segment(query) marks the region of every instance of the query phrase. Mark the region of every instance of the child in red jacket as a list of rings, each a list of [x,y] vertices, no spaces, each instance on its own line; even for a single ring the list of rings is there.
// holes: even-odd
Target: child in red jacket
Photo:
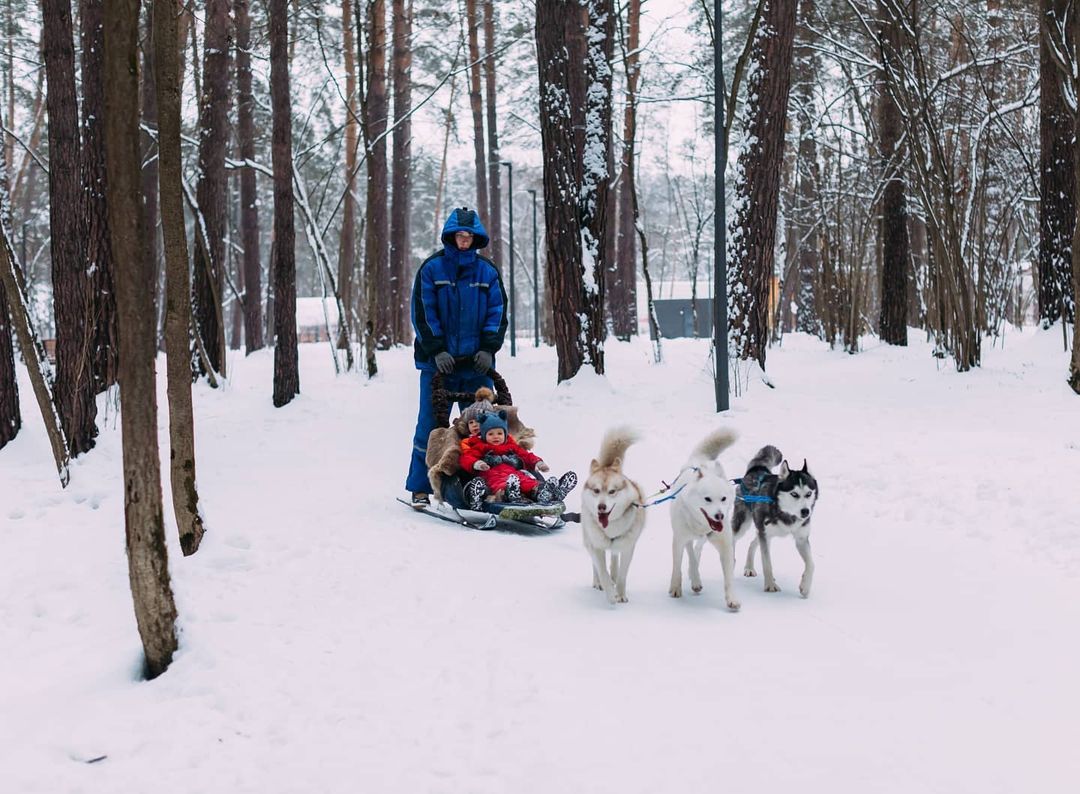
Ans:
[[[550,469],[541,458],[518,445],[508,434],[506,412],[486,413],[481,420],[478,436],[463,440],[459,464],[463,471],[480,473],[485,489],[475,480],[467,484],[465,496],[470,506],[476,510],[486,491],[495,495],[496,500],[510,502],[520,501],[526,496],[540,503],[550,503],[561,500],[576,485],[577,475],[568,471],[557,481],[534,477],[529,471],[545,473]]]

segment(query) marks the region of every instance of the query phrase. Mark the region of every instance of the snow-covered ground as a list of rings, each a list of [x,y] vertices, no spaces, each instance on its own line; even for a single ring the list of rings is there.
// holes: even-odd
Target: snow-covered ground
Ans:
[[[230,360],[231,381],[220,391],[196,387],[198,482],[210,530],[198,555],[182,558],[168,513],[170,566],[180,615],[181,649],[168,673],[153,682],[139,681],[140,651],[127,584],[118,420],[110,407],[97,449],[74,465],[70,488],[60,490],[29,388],[22,383],[25,430],[0,456],[0,790],[7,792],[491,792],[969,792],[1074,791],[1080,770],[1076,749],[1080,646],[1080,402],[1067,388],[1060,331],[1011,333],[978,371],[961,375],[932,358],[921,337],[905,350],[875,344],[853,357],[796,335],[768,355],[775,390],[753,381],[726,416],[716,417],[705,341],[667,341],[665,365],[651,365],[647,343],[607,345],[609,377],[586,376],[556,388],[554,351],[522,344],[517,360],[501,355],[500,366],[552,469],[585,471],[608,424],[630,420],[646,435],[627,455],[627,470],[651,492],[676,473],[700,435],[721,423],[735,426],[742,438],[723,458],[733,478],[762,444],[775,443],[800,466],[806,457],[823,487],[812,534],[818,570],[810,600],[796,595],[801,563],[790,540],[774,545],[780,594],[764,594],[760,578],[737,580],[741,613],[724,609],[719,561],[706,547],[701,596],[669,599],[670,535],[666,505],[653,508],[628,579],[630,603],[611,608],[595,590],[576,524],[545,538],[469,531],[413,513],[399,504],[415,415],[416,375],[407,349],[384,354],[379,378],[333,377],[327,346],[302,346],[301,397],[283,410],[270,406],[272,352]]]

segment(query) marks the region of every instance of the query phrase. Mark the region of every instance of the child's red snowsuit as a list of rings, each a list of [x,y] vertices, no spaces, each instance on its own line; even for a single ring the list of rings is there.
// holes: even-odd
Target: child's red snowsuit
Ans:
[[[520,458],[524,468],[533,469],[542,459],[526,450],[510,439],[499,445],[494,445],[480,439],[469,439],[467,445],[463,443],[459,464],[464,471],[473,472],[482,477],[492,493],[501,492],[505,487],[507,478],[513,473],[519,477],[522,494],[530,494],[540,484],[534,477],[506,463],[499,463],[484,471],[474,471],[474,464],[484,458],[486,454],[501,455],[515,454]]]

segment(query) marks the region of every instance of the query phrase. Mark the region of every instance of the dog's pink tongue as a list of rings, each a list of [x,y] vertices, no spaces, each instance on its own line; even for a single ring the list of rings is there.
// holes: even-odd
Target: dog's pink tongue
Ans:
[[[602,527],[606,529],[608,527],[609,517],[609,513],[605,512],[598,512],[598,520]]]
[[[705,517],[710,529],[715,532],[723,532],[723,522],[722,518],[718,519],[714,519],[701,507],[701,511]]]

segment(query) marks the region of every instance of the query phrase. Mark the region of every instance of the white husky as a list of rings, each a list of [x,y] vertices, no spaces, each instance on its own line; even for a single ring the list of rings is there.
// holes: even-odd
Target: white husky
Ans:
[[[702,588],[699,566],[701,548],[706,540],[718,550],[723,568],[725,601],[729,609],[735,611],[741,607],[733,592],[734,544],[732,518],[735,501],[735,490],[716,457],[736,440],[736,433],[728,429],[718,429],[707,436],[693,451],[678,480],[684,485],[671,503],[670,515],[673,532],[673,564],[669,594],[674,598],[682,597],[682,558],[685,550],[689,557],[689,571],[692,590],[697,594]]]
[[[589,476],[584,485],[581,501],[581,518],[584,545],[590,554],[593,570],[593,586],[604,591],[610,603],[627,602],[626,589],[627,575],[637,541],[645,524],[644,498],[640,486],[623,474],[622,465],[627,448],[638,440],[638,436],[630,427],[620,426],[608,430],[603,437],[599,457],[591,462]]]

